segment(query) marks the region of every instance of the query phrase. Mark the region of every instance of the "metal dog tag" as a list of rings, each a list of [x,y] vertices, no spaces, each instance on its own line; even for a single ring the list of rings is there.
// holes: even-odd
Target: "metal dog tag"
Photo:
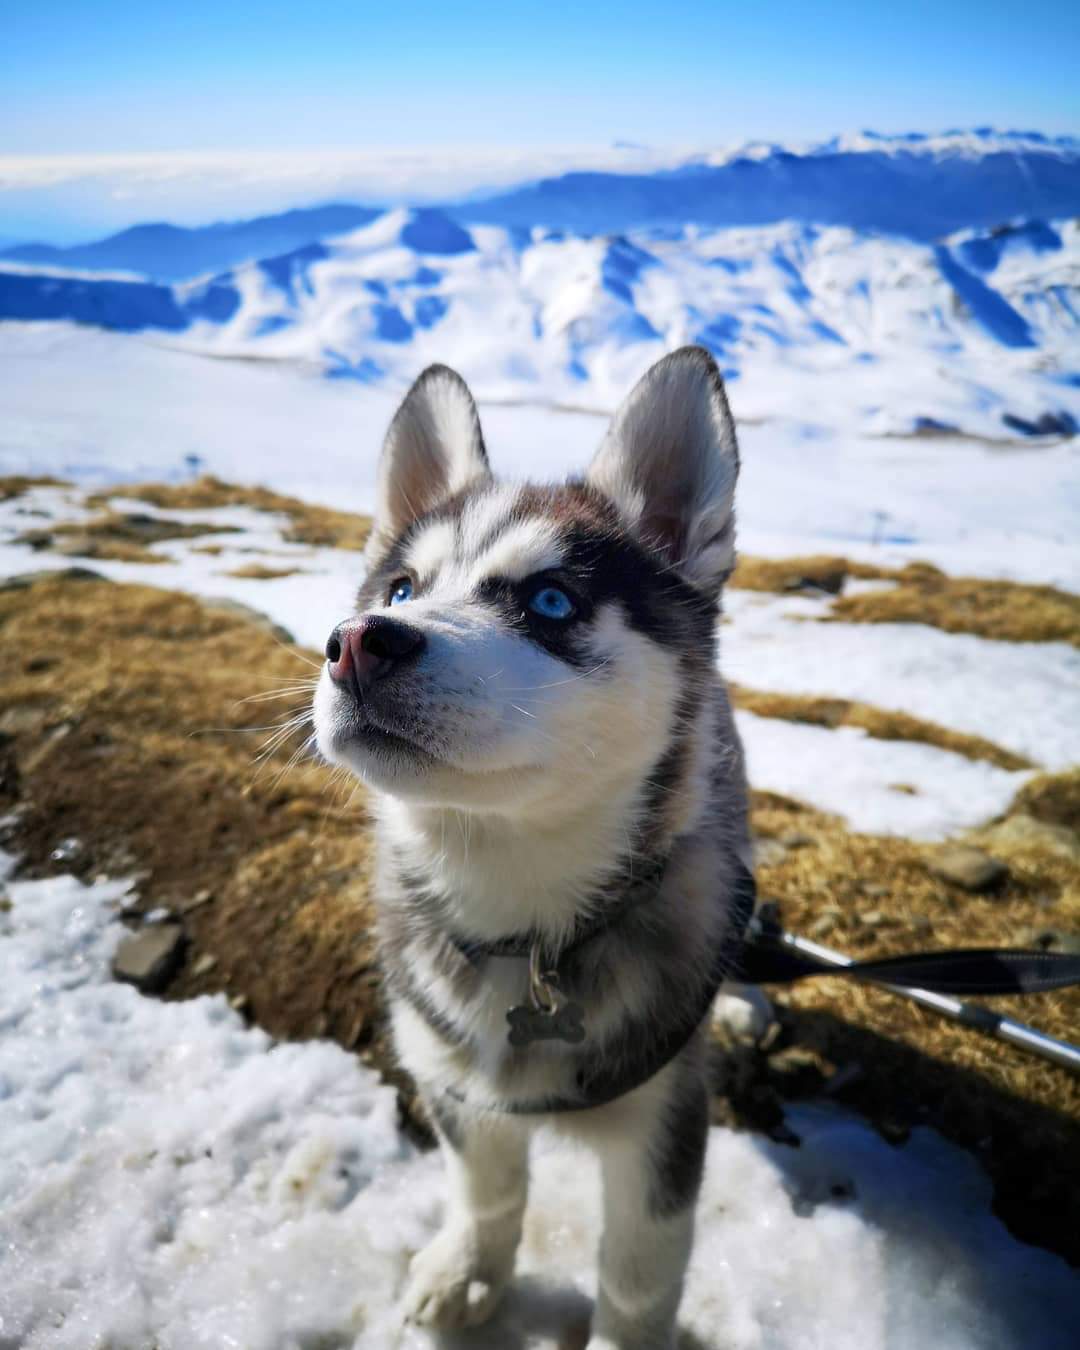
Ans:
[[[574,1044],[585,1040],[585,1031],[583,1023],[584,1011],[579,1003],[563,1001],[554,986],[558,983],[557,971],[542,972],[539,944],[533,943],[529,959],[529,986],[530,1006],[521,1005],[510,1008],[506,1014],[510,1029],[507,1037],[512,1046],[526,1046],[536,1041],[557,1039]]]
[[[526,1046],[536,1041],[557,1039],[574,1044],[582,1042],[586,1037],[583,1022],[584,1011],[580,1004],[569,1002],[556,1009],[549,1011],[522,1005],[509,1008],[506,1017],[511,1029],[508,1035],[509,1043],[514,1046]]]

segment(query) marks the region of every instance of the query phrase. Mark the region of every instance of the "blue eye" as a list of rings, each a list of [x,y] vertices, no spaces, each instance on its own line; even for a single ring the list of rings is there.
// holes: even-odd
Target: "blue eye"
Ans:
[[[560,621],[569,619],[575,613],[575,607],[569,596],[565,592],[554,586],[546,586],[537,591],[529,600],[528,607],[536,614],[547,619]]]
[[[392,606],[403,603],[411,599],[413,594],[413,584],[408,578],[401,578],[392,585],[387,602]]]

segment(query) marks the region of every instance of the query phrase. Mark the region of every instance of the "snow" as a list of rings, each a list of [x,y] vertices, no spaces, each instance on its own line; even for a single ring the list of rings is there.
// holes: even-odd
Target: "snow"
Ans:
[[[914,839],[937,840],[981,824],[1002,813],[1030,774],[1012,773],[932,746],[913,742],[875,740],[856,727],[829,728],[760,717],[745,711],[736,711],[736,722],[746,750],[749,777],[754,788],[788,795],[844,817],[853,829],[865,833],[895,834]]]
[[[423,1350],[433,1339],[401,1324],[398,1308],[409,1256],[436,1231],[443,1200],[438,1156],[418,1154],[397,1129],[394,1091],[331,1044],[274,1045],[262,1031],[247,1029],[221,996],[160,1004],[108,979],[108,960],[123,930],[116,917],[128,885],[58,878],[8,882],[11,911],[0,916],[6,975],[0,993],[0,1341],[5,1350],[81,1350],[107,1344],[119,1350],[218,1350],[229,1345],[251,1350]],[[790,1118],[803,1143],[795,1150],[714,1127],[682,1320],[685,1346],[722,1344],[736,1350],[922,1350],[1066,1350],[1078,1292],[1077,1276],[1059,1258],[1018,1244],[989,1213],[990,1185],[973,1160],[925,1130],[893,1149],[859,1121],[832,1110],[800,1107]],[[556,1136],[537,1143],[531,1206],[518,1278],[495,1324],[467,1338],[472,1350],[551,1350],[588,1317],[600,1201],[592,1161]]]
[[[1055,247],[1008,247],[997,267],[981,273],[962,262],[975,246],[1002,249],[994,233],[974,233],[934,246],[855,231],[787,223],[717,230],[688,226],[671,238],[646,229],[615,240],[477,225],[469,232],[440,211],[399,209],[337,238],[176,285],[13,264],[0,265],[0,316],[10,321],[75,320],[220,357],[294,363],[339,379],[401,388],[425,364],[450,354],[481,399],[606,409],[663,352],[692,341],[711,347],[732,385],[738,415],[745,421],[780,418],[878,436],[949,427],[997,441],[1071,433],[1080,421],[1080,389],[1072,382],[1080,349],[1076,293],[1080,267],[1080,222],[1041,227]]]
[[[204,469],[232,481],[264,483],[280,491],[357,510],[371,507],[379,445],[397,400],[388,390],[313,378],[291,365],[214,360],[110,334],[39,323],[0,326],[0,375],[7,418],[0,428],[0,472],[50,472],[96,489],[124,481],[184,479],[187,455],[198,455]],[[1080,557],[1073,542],[1080,499],[1075,450],[1068,445],[1007,451],[961,440],[879,441],[842,431],[812,434],[795,422],[741,426],[739,541],[744,552],[773,556],[835,552],[892,567],[923,558],[950,572],[1050,583],[1080,591]],[[988,739],[1051,769],[1080,761],[1080,653],[1063,643],[1009,644],[922,626],[827,623],[828,600],[730,591],[721,641],[723,670],[729,678],[755,689],[856,699]],[[1003,810],[1025,777],[923,744],[876,741],[853,729],[831,730],[741,715],[753,782],[844,815],[854,828],[934,840],[981,823]],[[286,543],[280,520],[249,510],[177,513],[181,519],[233,526],[239,533],[211,536],[221,555],[199,554],[204,538],[154,546],[167,565],[138,565],[96,560],[90,566],[108,577],[236,600],[267,613],[301,642],[319,651],[332,627],[350,611],[360,571],[356,554]],[[585,465],[606,426],[599,415],[485,403],[481,410],[493,464],[512,477],[558,478]],[[42,488],[0,505],[0,574],[68,566],[72,559],[10,542],[28,529],[87,515],[81,489]],[[227,575],[251,561],[296,574],[264,581]],[[152,506],[116,499],[117,509],[156,513]]]
[[[1060,769],[1080,761],[1080,651],[1064,643],[999,642],[916,624],[854,624],[816,621],[828,611],[825,601],[728,591],[724,608],[732,622],[722,630],[723,671],[735,682],[770,691],[850,698],[900,710],[956,730],[983,737],[1049,768]]]
[[[371,509],[377,454],[401,391],[327,380],[292,362],[216,360],[145,341],[58,323],[0,324],[0,472],[51,473],[90,485],[185,477],[185,456],[197,455],[206,472],[351,509]],[[844,428],[811,427],[791,414],[761,424],[745,421],[744,386],[735,381],[729,392],[740,427],[739,541],[743,551],[771,556],[828,551],[895,566],[915,558],[929,560],[950,572],[1044,582],[1080,591],[1080,555],[1074,544],[1080,505],[1079,444],[1006,449],[957,438],[876,439]],[[595,449],[625,384],[599,412],[568,411],[520,400],[481,399],[481,413],[495,468],[505,476],[551,480],[582,469]],[[439,348],[433,357],[458,359],[450,348]]]
[[[1003,233],[971,230],[932,248],[800,225],[639,233],[619,242],[455,224],[445,213],[394,210],[329,245],[302,247],[207,282],[150,289],[133,277],[65,274],[81,306],[107,301],[127,324],[175,313],[175,332],[130,336],[59,322],[0,323],[0,473],[57,474],[76,486],[36,489],[0,504],[0,577],[80,561],[12,542],[28,529],[87,518],[86,492],[141,480],[183,481],[196,469],[347,509],[371,508],[378,448],[403,386],[427,360],[452,360],[475,383],[494,467],[511,477],[555,479],[586,465],[617,398],[665,347],[704,336],[728,368],[742,451],[739,547],[764,557],[831,552],[893,567],[922,558],[951,573],[1044,582],[1079,591],[1077,442],[1002,446],[1006,416],[1035,425],[1046,411],[1078,412],[1075,292],[1080,225],[1025,225]],[[10,880],[16,862],[0,851],[0,949],[0,1350],[222,1350],[426,1350],[436,1342],[399,1321],[408,1258],[437,1230],[443,1197],[439,1158],[418,1153],[398,1129],[394,1090],[333,1044],[276,1045],[215,997],[163,1005],[108,977],[131,887],[121,880]],[[897,1149],[839,1110],[805,1106],[789,1112],[799,1149],[713,1128],[679,1346],[742,1350],[1054,1350],[1072,1345],[1079,1281],[1060,1259],[1015,1242],[990,1213],[990,1184],[973,1159],[924,1130]],[[729,591],[721,644],[724,673],[750,688],[857,699],[990,739],[1052,769],[1080,761],[1080,654],[1066,644],[1007,644],[922,626],[827,623],[828,599]],[[855,829],[937,840],[998,815],[1027,777],[920,743],[876,741],[854,728],[827,729],[737,713],[754,783],[843,815]],[[89,561],[104,576],[240,601],[264,612],[315,649],[352,604],[358,555],[286,542],[281,519],[244,508],[176,513],[120,498],[115,507],[231,527],[237,533],[155,544],[161,566]],[[600,1203],[592,1161],[554,1134],[539,1139],[520,1273],[495,1324],[467,1339],[473,1350],[555,1350],[580,1341],[594,1289]],[[131,161],[96,166],[79,190],[92,195],[117,180],[172,202],[192,193],[273,194],[283,181],[327,184],[345,160],[210,162]],[[0,192],[63,192],[78,167],[0,163]],[[1032,145],[974,134],[927,141],[927,153],[964,160]],[[806,150],[909,156],[912,140],[870,137]],[[418,180],[420,160],[353,157],[349,171]],[[629,150],[590,163],[620,173],[664,167],[658,152]],[[681,162],[687,173],[744,159],[771,164],[774,146]],[[960,425],[985,439],[909,433],[923,418]],[[56,277],[31,267],[8,267],[64,306]],[[297,573],[268,581],[227,575],[251,561]],[[512,164],[482,160],[488,185],[514,182]],[[478,170],[468,157],[439,166],[443,180]],[[1041,142],[1033,147],[1070,161],[1076,146]]]

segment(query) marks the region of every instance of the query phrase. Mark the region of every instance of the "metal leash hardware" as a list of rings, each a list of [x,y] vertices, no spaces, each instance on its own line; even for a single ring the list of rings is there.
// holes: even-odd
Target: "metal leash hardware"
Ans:
[[[559,978],[557,970],[542,971],[540,942],[536,940],[529,950],[529,1005],[511,1006],[506,1015],[509,1026],[508,1041],[513,1046],[526,1046],[538,1040],[562,1040],[574,1045],[584,1041],[583,1008],[578,1003],[565,999],[557,988]]]

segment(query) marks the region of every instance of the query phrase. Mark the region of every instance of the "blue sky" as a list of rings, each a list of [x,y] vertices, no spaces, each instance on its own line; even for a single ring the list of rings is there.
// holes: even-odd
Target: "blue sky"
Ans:
[[[464,144],[603,144],[619,138],[650,143],[720,143],[746,138],[817,138],[845,130],[930,130],[987,124],[1055,133],[1080,131],[1080,4],[1034,0],[1018,3],[789,3],[785,0],[697,3],[474,3],[470,0],[415,1],[407,6],[316,0],[308,5],[197,0],[175,3],[71,0],[3,1],[0,53],[0,154]]]

